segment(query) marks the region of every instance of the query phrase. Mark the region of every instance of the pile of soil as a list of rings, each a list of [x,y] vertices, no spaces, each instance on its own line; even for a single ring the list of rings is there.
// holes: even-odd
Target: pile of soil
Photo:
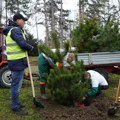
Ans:
[[[96,96],[98,97],[92,99],[92,103],[89,106],[83,107],[82,108],[77,106],[73,107],[68,107],[60,105],[57,104],[50,100],[41,100],[41,101],[45,106],[45,108],[44,109],[40,109],[40,113],[44,118],[44,120],[107,120],[108,118],[107,112],[109,107],[114,105],[114,101],[108,98],[103,94],[99,96]]]

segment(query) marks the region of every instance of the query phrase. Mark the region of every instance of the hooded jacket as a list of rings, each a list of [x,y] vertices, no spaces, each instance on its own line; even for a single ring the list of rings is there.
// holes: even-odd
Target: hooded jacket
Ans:
[[[11,37],[15,42],[16,40],[16,42],[21,48],[22,49],[26,51],[28,50],[32,50],[33,47],[29,44],[27,43],[22,34],[22,30],[23,32],[22,28],[21,28],[14,22],[10,20],[8,25],[3,29],[3,33],[6,37],[7,35],[11,29],[11,34],[10,38]],[[8,68],[12,71],[20,70],[24,70],[27,66],[27,61],[26,57],[24,58],[23,58],[15,60],[8,60]],[[13,28],[12,31],[11,28],[12,28]]]

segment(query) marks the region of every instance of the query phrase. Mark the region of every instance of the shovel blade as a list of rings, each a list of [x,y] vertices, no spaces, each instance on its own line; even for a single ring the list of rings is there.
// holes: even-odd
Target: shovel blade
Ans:
[[[108,111],[108,116],[114,116],[115,115],[117,111],[116,108],[109,108]]]
[[[44,107],[41,103],[41,102],[36,101],[35,97],[34,99],[33,97],[33,102],[36,107],[44,108]]]

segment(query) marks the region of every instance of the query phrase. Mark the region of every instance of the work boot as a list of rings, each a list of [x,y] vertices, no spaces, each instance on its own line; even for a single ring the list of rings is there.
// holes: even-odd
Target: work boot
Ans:
[[[41,85],[40,83],[40,98],[44,99],[48,99],[45,93],[45,84]]]
[[[40,98],[47,100],[49,98],[45,95],[47,94],[40,94]]]
[[[28,112],[26,112],[20,108],[16,109],[11,110],[14,111],[12,112],[18,115],[23,116],[28,115]]]

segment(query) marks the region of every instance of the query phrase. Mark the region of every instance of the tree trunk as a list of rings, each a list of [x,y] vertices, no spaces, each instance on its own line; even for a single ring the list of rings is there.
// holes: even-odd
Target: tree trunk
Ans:
[[[46,31],[45,42],[49,47],[49,33],[48,22],[47,15],[46,4],[46,0],[44,0],[44,5],[45,17],[45,25]]]
[[[79,0],[79,17],[80,21],[84,20],[84,0]]]
[[[2,4],[3,0],[0,0],[0,26],[2,23]]]
[[[54,0],[51,0],[51,5],[52,11],[51,9],[52,19],[51,28],[51,32],[55,32],[55,25],[54,12]]]
[[[118,0],[118,5],[120,11],[120,0]]]
[[[60,27],[61,33],[60,34],[61,46],[63,49],[63,4],[62,0],[61,1],[61,5],[60,18]]]

